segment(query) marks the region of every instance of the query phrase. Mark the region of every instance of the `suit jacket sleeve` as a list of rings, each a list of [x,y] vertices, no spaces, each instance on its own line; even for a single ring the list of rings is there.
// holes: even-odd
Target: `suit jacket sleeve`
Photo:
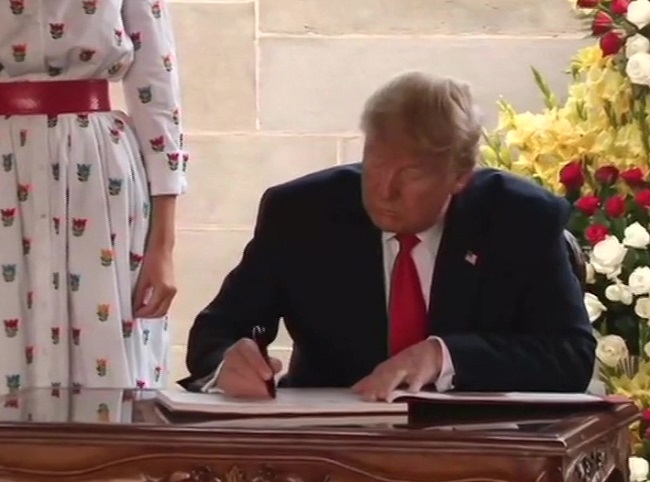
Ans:
[[[532,239],[525,253],[505,255],[503,259],[522,265],[517,268],[526,282],[520,299],[512,300],[517,306],[517,319],[513,320],[512,328],[506,332],[481,332],[453,334],[441,337],[449,349],[455,370],[454,388],[458,390],[491,391],[582,391],[586,389],[592,376],[595,356],[595,342],[584,304],[582,288],[572,270],[567,246],[563,234],[568,209],[554,209],[552,205],[545,208],[552,213],[562,212],[559,216],[550,215],[551,220],[531,228],[528,236],[523,236],[522,243]],[[528,262],[522,263],[516,256],[525,256]],[[517,224],[515,233],[521,233],[521,226]],[[506,290],[502,296],[510,296]]]
[[[280,313],[279,269],[282,261],[279,238],[283,231],[280,225],[281,212],[277,207],[275,192],[272,187],[262,196],[253,237],[245,248],[241,261],[226,277],[218,294],[196,318],[189,334],[186,364],[191,376],[177,383],[189,390],[200,390],[209,379],[222,362],[226,350],[241,338],[250,337],[254,326],[259,325],[265,328],[269,343],[277,336]]]

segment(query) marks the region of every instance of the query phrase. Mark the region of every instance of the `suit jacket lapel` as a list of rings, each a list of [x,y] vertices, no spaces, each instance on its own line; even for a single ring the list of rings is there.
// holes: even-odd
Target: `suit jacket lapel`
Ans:
[[[386,358],[388,351],[388,320],[386,290],[384,282],[384,269],[381,231],[373,224],[362,205],[360,185],[356,184],[350,193],[350,197],[342,196],[337,200],[343,203],[341,211],[346,213],[346,228],[341,231],[337,237],[340,248],[343,278],[339,277],[337,291],[353,295],[355,318],[350,320],[351,325],[347,329],[354,331],[364,343],[359,354],[368,365],[369,371]]]
[[[477,211],[476,204],[472,202],[471,190],[468,186],[466,191],[456,196],[451,202],[446,215],[445,226],[436,259],[431,287],[429,315],[430,331],[431,335],[440,335],[456,331],[462,331],[471,321],[474,300],[478,294],[481,259],[481,248],[480,244],[482,229],[481,221],[484,217]]]

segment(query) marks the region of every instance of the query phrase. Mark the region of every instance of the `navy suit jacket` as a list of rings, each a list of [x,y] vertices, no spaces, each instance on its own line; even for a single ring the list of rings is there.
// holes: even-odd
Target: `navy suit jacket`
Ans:
[[[226,349],[242,337],[250,337],[254,325],[264,325],[270,341],[275,338],[281,317],[293,341],[295,350],[282,386],[303,387],[345,387],[353,385],[388,357],[388,323],[380,230],[373,225],[361,203],[361,165],[346,165],[314,173],[267,190],[262,198],[255,231],[238,266],[229,273],[215,299],[197,316],[189,336],[187,363],[191,376],[179,383],[192,391],[220,365]],[[582,391],[587,387],[593,370],[595,343],[584,305],[582,289],[572,270],[563,233],[570,209],[564,200],[523,179],[501,171],[480,168],[466,188],[454,197],[449,207],[432,281],[429,332],[445,341],[456,371],[453,383],[457,390],[496,391]],[[474,264],[466,258],[472,252],[477,258]]]

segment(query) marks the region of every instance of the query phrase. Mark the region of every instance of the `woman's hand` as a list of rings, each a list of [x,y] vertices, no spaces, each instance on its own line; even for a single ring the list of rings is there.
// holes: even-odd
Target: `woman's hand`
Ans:
[[[133,302],[134,316],[138,318],[159,318],[165,316],[177,291],[175,284],[173,265],[173,252],[175,233],[175,219],[176,195],[162,195],[152,197],[152,213],[150,231],[139,277],[134,291]]]
[[[135,287],[133,300],[134,314],[135,318],[159,318],[165,316],[177,291],[174,278],[172,250],[168,249],[151,249],[145,253],[139,277]]]

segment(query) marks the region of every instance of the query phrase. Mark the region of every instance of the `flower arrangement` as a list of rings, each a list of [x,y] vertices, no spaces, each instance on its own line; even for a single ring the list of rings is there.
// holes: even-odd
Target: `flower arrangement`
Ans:
[[[573,207],[568,229],[576,236],[588,259],[585,304],[598,339],[597,356],[601,378],[610,393],[627,396],[646,411],[650,406],[650,232],[650,101],[650,0],[570,0],[577,12],[589,22],[591,34],[598,41],[576,53],[569,66],[571,80],[566,101],[560,101],[540,73],[533,68],[533,76],[546,105],[540,113],[518,112],[507,101],[501,100],[499,124],[494,132],[486,132],[483,154],[487,164],[529,177],[567,199]],[[633,480],[648,481],[648,459],[650,455],[650,411],[648,417],[633,427],[634,455],[629,462]]]
[[[597,168],[591,177],[587,166],[580,161],[571,161],[560,169],[560,182],[564,186],[565,196],[574,206],[568,228],[576,236],[588,255],[586,305],[589,316],[596,329],[602,336],[597,355],[604,368],[618,369],[621,361],[629,358],[628,354],[650,359],[650,329],[648,323],[650,315],[650,234],[646,228],[650,223],[650,189],[641,168],[631,168],[621,172],[613,165],[607,165]],[[616,375],[609,370],[607,375]],[[604,381],[611,381],[609,376]]]
[[[566,102],[560,103],[539,72],[533,69],[535,80],[543,95],[546,108],[540,113],[519,113],[506,101],[500,101],[501,115],[497,135],[491,137],[485,156],[489,162],[534,178],[559,193],[564,189],[559,180],[559,170],[567,163],[576,159],[588,161],[591,172],[601,166],[611,164],[623,170],[635,167],[648,167],[650,150],[650,127],[647,117],[649,112],[647,98],[650,87],[650,24],[638,18],[644,11],[650,23],[650,0],[574,0],[576,7],[591,19],[592,34],[598,38],[598,44],[582,49],[571,61],[569,70],[573,81],[570,86]],[[638,72],[645,64],[647,80]],[[513,148],[518,156],[513,157]]]

